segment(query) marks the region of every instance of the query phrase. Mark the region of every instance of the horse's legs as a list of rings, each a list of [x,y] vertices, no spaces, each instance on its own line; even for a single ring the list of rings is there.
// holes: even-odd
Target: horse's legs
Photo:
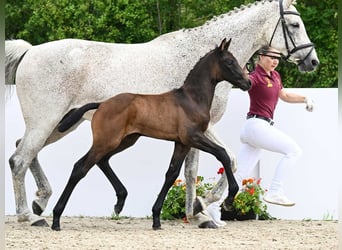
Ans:
[[[38,188],[37,194],[39,198],[34,201],[33,206],[36,213],[41,213],[45,208],[51,193],[51,188],[49,183],[36,157],[38,153],[44,146],[53,142],[64,136],[65,134],[57,133],[52,129],[58,124],[59,120],[45,120],[47,121],[36,123],[32,123],[36,121],[27,122],[24,137],[19,142],[15,151],[9,160],[9,162],[11,169],[14,189],[17,217],[19,222],[30,221],[32,226],[48,226],[45,220],[41,217],[33,213],[28,209],[25,185],[25,177],[28,167],[31,170]],[[55,111],[56,118],[65,111],[59,110],[61,111]]]
[[[187,155],[185,159],[185,167],[184,172],[186,183],[186,213],[187,219],[191,220],[193,215],[194,215],[194,203],[196,195],[196,187],[195,185],[197,177],[198,169],[199,154],[199,150],[197,149],[192,148]]]
[[[43,211],[44,211],[47,205],[48,201],[52,194],[52,190],[48,180],[39,163],[37,157],[35,157],[32,161],[30,165],[30,170],[35,180],[38,189],[36,192],[36,199],[32,201],[32,207],[33,213],[37,215],[41,215]]]
[[[75,164],[72,171],[71,175],[63,192],[56,204],[53,210],[53,223],[51,227],[54,230],[59,231],[60,229],[60,218],[71,195],[74,189],[80,180],[84,177],[85,177],[89,170],[95,165],[96,161],[94,151],[90,150],[89,152],[78,161]]]
[[[28,208],[27,204],[25,184],[25,177],[27,169],[31,166],[32,160],[43,146],[45,141],[43,132],[39,130],[26,130],[25,135],[21,141],[20,141],[16,150],[9,160],[10,167],[11,167],[13,183],[16,205],[16,211],[17,217],[19,222],[26,221],[30,221],[32,225],[43,226],[47,226],[46,221],[42,218],[38,216],[33,214]]]
[[[32,207],[34,214],[39,215],[41,215],[45,208],[47,204],[49,198],[51,197],[52,191],[51,187],[47,178],[41,167],[37,158],[38,157],[34,157],[29,167],[32,174],[35,180],[38,189],[36,192],[37,199],[35,199],[32,203]],[[16,144],[16,148],[17,147],[21,140],[17,140]]]
[[[185,201],[187,219],[191,222],[198,223],[200,228],[217,228],[211,217],[206,213],[200,213],[206,206],[202,201],[201,197],[196,197],[196,182],[198,170],[199,150],[192,148],[186,157],[185,162],[185,168],[184,173],[186,181],[186,203]]]
[[[186,156],[190,149],[190,147],[179,143],[175,142],[174,152],[173,153],[170,164],[165,177],[165,181],[159,194],[156,201],[155,202],[152,209],[153,223],[152,227],[154,230],[161,229],[160,216],[161,211],[163,203],[168,192],[171,187],[179,175],[181,167],[183,163]]]
[[[52,194],[52,189],[48,180],[38,160],[37,156],[35,156],[32,161],[29,168],[35,180],[38,189],[36,192],[36,199],[32,203],[32,207],[33,213],[37,215],[41,215],[45,209],[47,205],[48,201]],[[51,134],[47,140],[44,146],[55,142],[77,128],[84,120],[83,118],[79,122],[66,132],[62,133],[58,132],[56,128]]]

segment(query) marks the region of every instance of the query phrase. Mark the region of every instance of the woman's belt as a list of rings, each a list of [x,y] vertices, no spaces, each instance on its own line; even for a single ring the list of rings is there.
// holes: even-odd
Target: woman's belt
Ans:
[[[253,114],[249,114],[248,116],[247,114],[247,119],[254,118],[256,118],[261,119],[267,121],[271,126],[275,123],[274,122],[271,118],[269,118],[262,116]]]

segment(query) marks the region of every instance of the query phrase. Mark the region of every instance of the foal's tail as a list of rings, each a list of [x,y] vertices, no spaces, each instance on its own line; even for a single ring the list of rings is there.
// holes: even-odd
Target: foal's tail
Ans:
[[[18,66],[25,54],[32,46],[31,44],[23,40],[6,40],[5,43],[5,53],[6,57],[5,66],[5,84],[8,85],[14,85],[15,83],[15,79],[16,73]]]
[[[58,131],[60,132],[64,132],[66,131],[78,122],[86,112],[93,109],[97,109],[100,105],[102,103],[89,103],[77,109],[74,109],[67,113],[60,122],[58,126]]]

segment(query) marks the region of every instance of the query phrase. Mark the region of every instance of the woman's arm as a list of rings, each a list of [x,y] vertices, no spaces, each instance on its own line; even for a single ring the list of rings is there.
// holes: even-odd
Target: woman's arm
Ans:
[[[312,110],[313,112],[313,103],[312,99],[305,96],[299,94],[293,93],[286,91],[284,88],[280,90],[280,96],[279,94],[280,99],[286,102],[291,103],[306,103],[306,109],[311,112]]]

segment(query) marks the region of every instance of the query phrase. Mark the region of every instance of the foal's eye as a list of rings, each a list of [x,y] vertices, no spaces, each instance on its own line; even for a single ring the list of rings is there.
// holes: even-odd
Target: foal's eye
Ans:
[[[233,64],[233,60],[226,60],[226,64],[231,65]]]

